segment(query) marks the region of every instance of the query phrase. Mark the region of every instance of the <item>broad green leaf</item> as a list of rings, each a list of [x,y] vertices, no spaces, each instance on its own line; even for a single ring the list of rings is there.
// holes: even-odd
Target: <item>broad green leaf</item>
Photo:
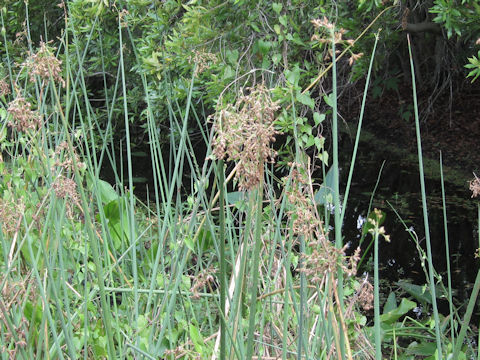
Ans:
[[[308,106],[309,107],[313,110],[315,105],[315,103],[313,99],[310,96],[309,92],[307,92],[303,94],[299,92],[296,96],[297,100],[304,105]]]
[[[326,178],[320,188],[315,194],[314,196],[314,200],[317,205],[325,205],[329,203],[331,203],[331,199],[333,199],[334,176],[333,167],[327,172]]]
[[[321,114],[317,112],[314,112],[313,114],[313,118],[316,126],[318,125],[325,120],[325,114]]]
[[[194,324],[189,324],[189,331],[190,339],[193,343],[196,351],[200,354],[204,353],[203,352],[203,348],[204,342],[203,338],[200,333],[196,326],[192,325]]]
[[[394,310],[397,306],[396,300],[396,296],[394,292],[392,291],[389,295],[383,309],[383,313],[387,313]]]
[[[400,305],[396,308],[392,310],[387,313],[382,314],[380,317],[381,322],[387,324],[391,324],[397,321],[400,317],[404,315],[417,306],[418,305],[414,302],[405,298],[402,298]]]
[[[429,356],[433,355],[436,351],[436,343],[434,342],[423,342],[419,343],[415,342],[412,342],[407,348],[406,350],[407,354],[411,355],[420,356]]]
[[[274,3],[273,2],[272,7],[275,13],[279,15],[282,9],[283,5],[280,3]]]
[[[96,180],[97,189],[99,193],[103,203],[108,203],[119,198],[119,196],[113,188],[112,185],[105,181],[100,179]]]
[[[286,79],[288,82],[296,87],[298,86],[298,84],[300,77],[300,69],[297,64],[293,69],[294,70],[285,70],[285,73]]]
[[[331,94],[327,96],[328,95],[324,95],[323,98],[325,102],[328,106],[333,107],[334,101],[334,96],[332,92]]]
[[[431,304],[432,302],[431,293],[427,285],[420,285],[412,284],[406,281],[405,281],[400,280],[397,284],[397,285],[409,294],[422,303],[426,303]]]

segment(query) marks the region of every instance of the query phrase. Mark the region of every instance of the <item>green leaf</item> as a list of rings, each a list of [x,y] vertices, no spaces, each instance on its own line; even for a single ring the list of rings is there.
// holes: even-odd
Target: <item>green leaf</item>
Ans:
[[[388,324],[392,324],[398,320],[399,318],[407,313],[411,310],[415,308],[417,305],[416,303],[408,299],[404,298],[402,298],[400,305],[396,308],[392,310],[387,313],[382,314],[380,317],[381,322],[384,323]]]
[[[396,296],[394,292],[392,291],[389,295],[386,302],[384,306],[383,313],[387,313],[394,310],[397,306],[396,300]]]
[[[298,84],[300,77],[300,68],[296,65],[293,70],[285,70],[285,74],[287,82],[296,87],[298,86]]]
[[[195,249],[192,237],[190,236],[185,236],[184,239],[185,244],[188,248],[189,249],[193,252],[195,252]]]
[[[432,302],[432,296],[429,287],[426,285],[420,285],[412,284],[406,281],[400,280],[402,281],[397,282],[397,285],[416,299],[421,302],[431,304]],[[447,295],[441,286],[435,286],[437,298],[443,298]]]
[[[314,143],[318,152],[321,152],[322,148],[323,149],[325,138],[321,137],[314,137]],[[328,161],[328,158],[327,159]]]
[[[272,59],[274,65],[275,65],[279,64],[282,58],[281,54],[277,53],[272,56]]]
[[[197,328],[193,324],[189,324],[189,332],[190,338],[194,344],[195,350],[200,354],[204,353],[203,352],[203,348],[204,342],[203,338]]]
[[[111,201],[103,207],[105,216],[109,221],[109,223],[113,224],[119,222],[120,220],[120,211],[121,213],[120,207],[121,203],[119,198],[115,200]],[[124,213],[123,215],[126,222],[126,214]]]
[[[307,90],[307,92],[303,94],[299,92],[297,93],[296,97],[297,101],[298,101],[304,105],[308,106],[309,107],[313,110],[315,105],[315,103],[313,99],[310,96],[309,92]]]
[[[331,202],[330,199],[333,199],[334,176],[333,168],[332,166],[329,171],[328,171],[325,179],[319,190],[315,193],[314,198],[315,203],[318,205],[326,205],[326,204]]]
[[[99,178],[96,182],[97,188],[103,203],[108,203],[119,198],[119,196],[113,188],[109,183],[100,179]]]
[[[279,24],[275,24],[274,26],[274,30],[277,35],[280,35],[281,33],[281,28]]]
[[[283,5],[280,3],[274,3],[273,2],[272,7],[275,13],[279,15],[282,9]]]
[[[328,106],[333,107],[334,101],[334,96],[332,92],[330,95],[324,95],[323,98],[325,102]]]
[[[317,155],[317,158],[323,162],[327,167],[328,165],[329,155],[327,151],[323,151]]]
[[[436,343],[434,342],[423,342],[419,343],[415,342],[413,342],[407,347],[406,352],[407,354],[416,356],[429,356],[433,355],[436,351]]]
[[[325,120],[325,114],[319,114],[318,112],[314,112],[313,114],[313,118],[316,126],[318,125]]]

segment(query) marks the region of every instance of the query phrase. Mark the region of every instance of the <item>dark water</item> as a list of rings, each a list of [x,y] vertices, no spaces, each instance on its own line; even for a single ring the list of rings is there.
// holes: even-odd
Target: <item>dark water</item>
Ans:
[[[386,213],[385,228],[391,239],[390,243],[381,240],[380,249],[381,277],[392,284],[400,280],[406,280],[419,285],[426,284],[426,277],[421,265],[421,256],[411,235],[416,234],[421,248],[426,252],[425,229],[423,218],[418,161],[415,156],[408,156],[405,151],[401,151],[393,145],[383,144],[381,152],[369,142],[362,142],[360,147],[347,208],[344,226],[345,241],[351,241],[353,245],[357,244],[362,231],[357,229],[362,219],[366,218],[371,195],[378,178],[379,182],[373,201],[372,208],[378,208]],[[444,166],[445,187],[451,275],[457,305],[468,300],[478,269],[478,259],[475,259],[475,252],[479,245],[477,223],[477,200],[471,198],[471,193],[468,188],[467,174]],[[427,201],[432,257],[435,269],[442,276],[444,285],[447,286],[447,268],[443,210],[439,166],[436,160],[428,162],[425,168]],[[348,175],[348,159],[343,159],[344,169],[341,174],[344,184]],[[439,302],[440,311],[448,311],[446,302]],[[371,241],[371,236],[367,236],[362,246],[364,250]],[[396,214],[393,208],[398,212],[408,230]],[[385,160],[385,164],[379,179],[380,168]],[[429,266],[425,259],[425,268]]]
[[[412,238],[413,230],[418,237],[421,248],[426,250],[418,165],[414,156],[408,158],[405,152],[395,148],[388,149],[389,144],[384,144],[378,152],[378,146],[372,146],[369,141],[361,143],[354,174],[343,229],[344,241],[353,244],[352,249],[357,246],[361,233],[360,222],[367,217],[368,206],[383,162],[386,161],[373,199],[372,208],[379,208],[386,213],[385,228],[391,239],[390,244],[382,240],[380,248],[381,278],[387,280],[394,289],[398,280],[407,280],[419,285],[425,284],[426,280],[417,245]],[[456,178],[466,176],[446,172],[444,176],[447,180],[445,184],[448,224],[449,244],[452,285],[455,290],[457,305],[467,300],[478,269],[478,262],[473,255],[478,247],[477,218],[477,201],[471,198],[467,180],[454,181]],[[438,168],[427,169],[426,185],[432,254],[435,269],[443,278],[446,287],[447,281],[447,268],[440,178]],[[132,160],[135,194],[142,200],[153,199],[154,182],[149,149],[145,148],[133,155]],[[348,173],[351,146],[347,142],[342,144],[341,179],[344,189]],[[115,182],[111,166],[107,165],[102,168],[101,177],[111,183]],[[123,167],[123,185],[128,184],[127,162],[121,163],[117,158],[117,174]],[[361,271],[371,271],[367,264],[372,250],[370,248]],[[367,235],[361,248],[365,252],[372,238]],[[408,231],[394,212],[393,207],[406,224]],[[188,174],[184,174],[188,183]]]

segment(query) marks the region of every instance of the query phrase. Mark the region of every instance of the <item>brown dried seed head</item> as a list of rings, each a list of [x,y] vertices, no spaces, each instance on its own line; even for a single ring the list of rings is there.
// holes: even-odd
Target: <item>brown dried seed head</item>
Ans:
[[[41,126],[41,119],[39,115],[35,111],[31,110],[31,103],[27,101],[22,97],[18,96],[17,98],[9,103],[8,109],[7,109],[11,116],[13,121],[9,121],[8,124],[10,127],[14,128],[18,131],[25,131],[30,129],[34,130]]]

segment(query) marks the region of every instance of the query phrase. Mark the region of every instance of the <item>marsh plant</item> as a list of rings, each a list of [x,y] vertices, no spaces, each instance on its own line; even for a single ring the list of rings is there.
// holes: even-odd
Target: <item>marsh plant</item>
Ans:
[[[359,271],[364,250],[343,237],[343,224],[378,35],[370,59],[356,140],[346,189],[340,189],[339,177],[337,87],[337,54],[350,53],[349,67],[369,56],[350,52],[357,40],[344,40],[345,30],[337,30],[334,22],[323,17],[312,21],[313,42],[328,70],[307,83],[300,81],[300,66],[288,68],[288,43],[274,60],[287,68],[279,74],[259,67],[239,75],[226,66],[220,82],[216,72],[223,62],[239,63],[242,57],[232,49],[218,55],[207,43],[193,49],[175,73],[171,57],[160,60],[161,52],[144,55],[153,34],[139,39],[130,28],[143,23],[134,13],[99,1],[80,9],[75,1],[61,7],[65,24],[56,50],[49,42],[40,41],[36,50],[27,26],[15,41],[26,41],[23,61],[7,61],[0,84],[0,181],[0,359],[318,359],[445,358],[461,359],[474,354],[476,347],[463,342],[472,336],[470,321],[480,284],[477,278],[467,310],[452,308],[445,317],[435,308],[435,287],[444,285],[434,272],[430,251],[425,290],[433,315],[413,320],[408,314],[418,303],[390,292],[386,303],[380,303],[378,252],[383,240],[389,240],[384,211],[371,208],[363,232],[374,244],[374,267]],[[136,198],[132,166],[135,147],[132,139],[136,115],[145,120],[142,130],[147,141],[153,176],[147,198]],[[94,63],[102,68],[102,107],[94,107],[86,70]],[[199,26],[194,4],[184,5],[192,24],[185,20],[186,31],[195,32]],[[169,51],[185,52],[184,45],[174,36],[165,39]],[[113,39],[98,31],[100,18],[107,24],[115,24]],[[254,50],[267,67],[273,64],[264,59],[262,50],[275,44],[257,43]],[[109,163],[113,184],[101,179],[102,164]],[[281,41],[289,38],[283,29],[289,24],[284,20],[275,30]],[[318,84],[327,75],[333,84],[327,92]],[[115,57],[92,48],[108,40],[104,51],[115,51]],[[198,94],[210,90],[220,96],[203,100]],[[479,193],[478,177],[469,184],[475,197]],[[324,120],[330,120],[332,133],[322,135]],[[326,137],[333,143],[330,158],[324,145]],[[282,4],[274,3],[273,11],[282,18]],[[109,73],[105,67],[116,66],[116,76]],[[140,87],[133,91],[130,87],[132,77]],[[206,149],[204,158],[196,153],[199,148]],[[218,92],[217,83],[230,82]],[[2,23],[7,12],[1,9]],[[210,75],[218,80],[205,81]],[[288,144],[276,144],[286,138]],[[161,115],[167,119],[159,125]]]

